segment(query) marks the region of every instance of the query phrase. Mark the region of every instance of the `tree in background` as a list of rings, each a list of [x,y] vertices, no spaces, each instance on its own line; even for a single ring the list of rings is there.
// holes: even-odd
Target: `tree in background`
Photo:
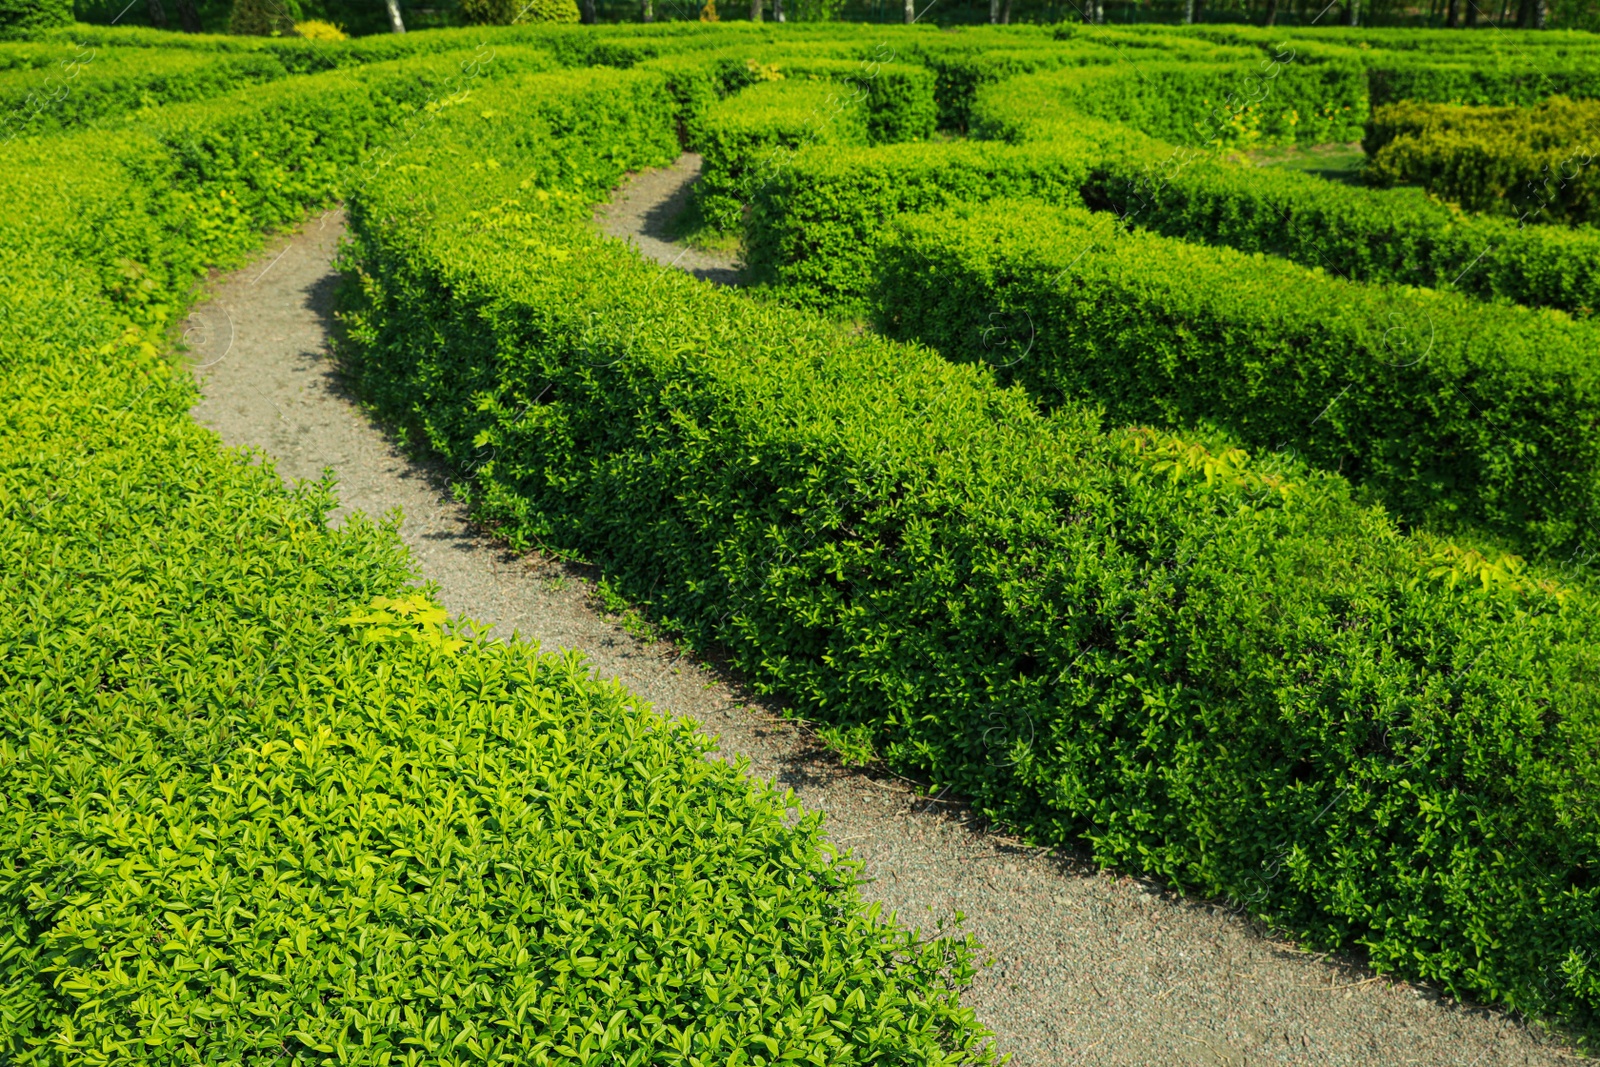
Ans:
[[[290,7],[296,0],[234,0],[228,28],[229,34],[264,36],[294,36],[294,23],[299,20],[299,12]]]
[[[575,23],[580,21],[580,14],[575,0],[461,0],[459,11],[461,18],[469,24],[490,25],[503,25],[544,22]]]

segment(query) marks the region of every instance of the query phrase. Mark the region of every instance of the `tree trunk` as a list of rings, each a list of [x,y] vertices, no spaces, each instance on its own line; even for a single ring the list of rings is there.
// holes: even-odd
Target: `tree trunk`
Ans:
[[[1456,28],[1458,24],[1459,12],[1459,7],[1458,0],[1448,0],[1445,18],[1445,26],[1448,28]]]
[[[405,31],[398,0],[385,0],[392,33],[404,33]]]
[[[1268,0],[1264,21],[1264,26],[1271,27],[1275,25],[1278,12],[1279,0]]]
[[[773,16],[775,21],[779,23],[785,23],[786,18],[783,6],[782,0],[773,0]]]
[[[175,0],[181,27],[185,33],[198,34],[201,30],[201,23],[192,0]]]
[[[161,0],[148,0],[148,11],[152,27],[163,29],[167,28],[167,21]]]
[[[763,0],[751,0],[750,7],[750,20],[755,23],[762,22],[762,12]]]
[[[596,20],[595,4],[594,0],[582,0],[580,11],[580,16],[582,24],[595,24]]]
[[[1465,7],[1465,26],[1468,28],[1474,28],[1478,26],[1480,12],[1476,0],[1463,0]]]
[[[990,25],[997,24],[999,20],[1000,0],[990,0],[989,7],[989,21]]]
[[[1011,12],[1011,0],[1004,0],[1003,6],[1001,11],[1000,20],[1001,24],[1009,25]]]
[[[1355,27],[1359,25],[1360,7],[1360,0],[1346,0],[1345,15],[1345,26]]]
[[[1198,0],[1185,0],[1183,20],[1183,24],[1190,24],[1194,23],[1197,15]]]
[[[641,15],[643,23],[653,23],[653,0],[642,0],[641,9]]]
[[[915,0],[905,0],[904,11],[904,20],[907,25],[911,24],[916,21],[915,6]]]

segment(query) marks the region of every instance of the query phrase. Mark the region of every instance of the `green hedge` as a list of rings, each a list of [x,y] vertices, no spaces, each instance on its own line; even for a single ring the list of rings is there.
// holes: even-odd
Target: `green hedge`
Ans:
[[[867,108],[868,138],[875,144],[925,139],[933,133],[936,112],[933,75],[922,67],[901,61],[892,50],[874,49],[861,58],[850,58],[844,53],[860,49],[814,41],[812,48],[760,46],[723,47],[714,51],[692,51],[642,62],[639,68],[662,71],[677,104],[689,147],[698,149],[705,138],[704,123],[716,103],[753,85],[772,80],[826,80],[848,88],[849,94]]]
[[[1364,73],[1354,63],[1300,63],[1290,57],[1247,64],[1183,63],[1159,60],[1029,75],[979,88],[970,119],[975,136],[1012,141],[1070,138],[1085,116],[1132,127],[1136,131],[1179,145],[1232,147],[1275,143],[1349,141],[1359,137],[1368,116]]]
[[[1274,254],[1353,280],[1453,289],[1479,296],[1588,314],[1600,305],[1600,239],[1588,228],[1528,227],[1488,216],[1465,217],[1411,189],[1377,190],[1346,186],[1296,172],[1193,157],[1121,126],[1084,118],[1067,134],[1017,148],[980,142],[884,149],[816,148],[800,152],[757,193],[746,225],[745,250],[753,280],[782,286],[784,299],[814,307],[851,307],[868,292],[877,248],[894,216],[954,202],[1011,196],[1113,210],[1127,222],[1170,236]]]
[[[63,62],[48,71],[28,70],[0,73],[0,110],[6,115],[3,137],[47,133],[129,113],[155,105],[204,99],[236,89],[279,79],[288,73],[271,55],[247,53],[215,56],[197,52],[113,51],[85,48],[69,52]]]
[[[1079,202],[1079,190],[1088,175],[1088,156],[1052,145],[1014,147],[993,143],[899,145],[881,148],[811,148],[799,151],[755,195],[745,229],[745,255],[751,281],[779,285],[784,300],[812,307],[853,309],[861,305],[872,288],[877,250],[896,215],[962,201],[977,201],[996,196],[1036,197],[1055,202]]]
[[[1600,306],[1600,233],[1590,228],[1529,227],[1491,216],[1466,216],[1412,188],[1378,190],[1349,186],[1285,169],[1251,167],[1212,160],[1189,161],[1170,152],[1150,151],[1136,154],[1105,154],[1083,187],[1083,197],[1092,207],[1116,211],[1126,222],[1170,236],[1278,255],[1353,281],[1386,282],[1447,289],[1539,307],[1561,308],[1586,317]]]
[[[1600,522],[1600,441],[1572,429],[1600,422],[1600,381],[1593,370],[1600,329],[1553,312],[1480,304],[1451,293],[1350,283],[1279,260],[1119,230],[1111,216],[1049,207],[1005,204],[905,219],[897,242],[880,254],[879,319],[889,333],[925,340],[953,357],[995,363],[1049,407],[1080,399],[1104,404],[1113,425],[1151,421],[1177,427],[1213,420],[1251,445],[1295,449],[1320,467],[1339,470],[1407,519],[1437,528],[1486,527],[1540,554],[1575,548]]]
[[[371,71],[282,81],[233,98],[171,108],[152,130],[45,138],[0,148],[0,248],[5,248],[0,387],[0,589],[12,609],[0,657],[0,1060],[20,1064],[243,1062],[263,1058],[325,1063],[653,1062],[967,1063],[991,1059],[955,990],[972,976],[971,946],[888,928],[854,893],[852,867],[833,862],[817,819],[706,754],[710,743],[589,674],[583,661],[451,634],[443,614],[406,589],[412,566],[394,532],[357,519],[328,529],[329,485],[284,486],[270,466],[224,450],[188,416],[195,388],[156,348],[200,266],[247,250],[258,231],[363,186],[350,165],[389,139],[411,140],[405,109]],[[497,113],[509,153],[571,196],[594,197],[628,167],[659,163],[672,152],[659,79],[598,71],[522,78],[469,114],[482,123]]]
[[[510,164],[500,131],[470,118],[440,131],[436,153],[370,184],[353,202],[346,367],[356,388],[417,447],[432,447],[457,469],[473,513],[512,541],[582,554],[700,648],[719,643],[760,689],[784,694],[804,716],[864,726],[891,767],[927,774],[1034,841],[1085,843],[1100,861],[1134,867],[1202,893],[1226,894],[1321,945],[1365,946],[1375,963],[1518,1007],[1592,1020],[1600,995],[1588,953],[1600,887],[1587,879],[1599,854],[1593,611],[1585,600],[1399,533],[1382,513],[1355,507],[1340,479],[1144,431],[1103,434],[1076,408],[1045,418],[1023,392],[996,388],[986,372],[662,270],[515,192],[517,176],[465,166],[485,151]]]
[[[1364,173],[1376,184],[1413,183],[1468,210],[1514,216],[1523,221],[1581,224],[1600,221],[1600,182],[1594,174],[1594,127],[1600,116],[1600,103],[1556,98],[1531,108],[1466,108],[1404,104],[1376,111],[1365,143],[1371,156]]]
[[[1548,52],[1512,53],[1491,58],[1468,52],[1454,62],[1442,62],[1434,55],[1419,56],[1386,54],[1372,63],[1368,71],[1370,102],[1375,107],[1407,101],[1427,101],[1451,104],[1530,106],[1556,95],[1586,98],[1600,96],[1600,54],[1595,54],[1592,37],[1583,42],[1590,46],[1588,56],[1550,56]]]
[[[1067,25],[1044,30],[1054,40],[1037,40],[1035,34],[1022,32],[1023,28],[962,27],[959,31],[913,39],[906,47],[913,58],[936,73],[940,128],[967,130],[978,89],[1023,74],[1083,67],[1106,67],[1149,60],[1158,49],[1162,60],[1181,58],[1193,61],[1253,60],[1253,49],[1221,46],[1175,36],[1130,35],[1114,30]]]
[[[705,223],[715,230],[727,231],[739,228],[746,202],[787,165],[796,150],[809,145],[865,145],[868,139],[868,122],[863,93],[829,81],[786,78],[761,82],[709,106],[701,122],[698,140],[704,164],[694,190],[694,201]]]

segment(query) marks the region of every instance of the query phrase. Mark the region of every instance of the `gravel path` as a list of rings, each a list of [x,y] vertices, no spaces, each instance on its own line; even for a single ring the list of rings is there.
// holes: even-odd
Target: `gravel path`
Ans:
[[[406,461],[345,395],[326,354],[333,280],[330,261],[342,230],[342,216],[333,212],[274,242],[255,265],[215,281],[210,300],[196,308],[186,335],[204,394],[193,414],[230,445],[260,447],[288,478],[313,478],[332,466],[343,502],[333,521],[356,509],[375,516],[402,507],[402,532],[424,576],[439,584],[446,607],[547,646],[580,647],[603,675],[614,676],[659,707],[695,720],[720,738],[723,753],[748,758],[752,773],[794,789],[806,805],[827,811],[830,834],[865,864],[863,893],[920,927],[958,911],[994,959],[968,997],[1018,1067],[1082,1064],[1434,1064],[1452,1067],[1554,1063],[1574,1058],[1557,1042],[1498,1013],[1451,1004],[1430,991],[1380,979],[1345,963],[1308,956],[1217,907],[1094,870],[1070,856],[1046,854],[980,831],[958,803],[918,796],[903,782],[840,768],[805,732],[662,643],[649,644],[592,606],[590,574],[534,556],[516,557],[476,535],[435,471]],[[609,219],[616,232],[634,232],[646,253],[726,279],[735,266],[724,258],[686,253],[648,235],[669,217],[661,202],[681,193],[692,163],[632,180]]]

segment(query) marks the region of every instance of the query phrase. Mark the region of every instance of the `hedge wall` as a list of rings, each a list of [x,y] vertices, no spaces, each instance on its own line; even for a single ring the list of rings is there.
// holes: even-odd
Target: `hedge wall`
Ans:
[[[1371,156],[1365,174],[1377,184],[1413,183],[1470,211],[1514,216],[1520,221],[1580,224],[1600,221],[1600,186],[1591,166],[1600,147],[1595,138],[1595,123],[1600,117],[1600,102],[1577,102],[1558,97],[1531,108],[1464,108],[1407,104],[1377,110],[1364,143]]]
[[[409,583],[412,566],[393,531],[357,519],[329,530],[330,485],[283,486],[270,466],[224,450],[188,416],[195,388],[158,350],[199,268],[243,254],[261,228],[296,219],[309,206],[383,182],[397,166],[360,167],[384,143],[431,136],[373,70],[277,82],[230,98],[168,109],[145,131],[43,138],[0,148],[6,317],[1,318],[0,588],[12,608],[0,652],[0,1056],[14,1064],[243,1062],[258,1059],[354,1064],[519,1062],[962,1063],[991,1060],[955,992],[973,973],[969,945],[893,930],[855,896],[852,868],[833,862],[815,818],[706,755],[708,742],[589,675],[586,663],[462,634]],[[607,71],[522,78],[496,98],[512,157],[589,199],[629,167],[661,162],[674,149],[659,79]],[[396,93],[414,92],[416,75],[398,71]]]
[[[1320,944],[1366,947],[1375,963],[1516,1006],[1591,1018],[1600,995],[1586,952],[1600,887],[1586,879],[1600,853],[1600,824],[1589,794],[1597,762],[1593,611],[1583,597],[1398,532],[1384,514],[1355,506],[1339,478],[1147,431],[1103,433],[1076,407],[1045,418],[1022,392],[996,388],[985,371],[710,287],[649,264],[571,217],[515,191],[517,176],[450,164],[486,153],[510,163],[505,125],[463,115],[421,164],[377,179],[353,200],[348,370],[361,393],[406,435],[456,465],[473,512],[519,546],[537,542],[588,557],[695,644],[720,643],[760,688],[784,694],[807,717],[866,725],[890,766],[925,773],[1036,841],[1085,843],[1101,861],[1137,868],[1201,892],[1230,895]]]
[[[1179,145],[1228,147],[1255,144],[1349,141],[1358,138],[1368,115],[1364,73],[1354,63],[1298,63],[1288,54],[1261,63],[1239,64],[1181,63],[1162,60],[1022,76],[978,89],[970,120],[976,137],[1014,141],[1070,137],[1084,116],[1132,127],[1136,131]]]
[[[1351,186],[1288,170],[1242,166],[1231,161],[1186,159],[1168,150],[1125,154],[1104,153],[1081,191],[1089,206],[1115,212],[1128,223],[1173,237],[1281,256],[1350,280],[1441,288],[1538,307],[1560,308],[1585,317],[1600,307],[1600,232],[1590,228],[1525,226],[1503,218],[1463,215],[1414,188],[1378,190]]]
[[[1055,202],[1080,202],[1079,190],[1088,175],[1089,156],[1053,145],[1015,147],[992,142],[903,145],[872,149],[823,147],[800,150],[756,192],[745,228],[745,257],[752,282],[779,286],[778,294],[786,301],[816,308],[859,309],[871,290],[878,249],[897,215],[958,202],[1008,196],[1032,196]]]
[[[1293,448],[1321,467],[1340,470],[1409,521],[1444,529],[1462,525],[1485,527],[1542,555],[1574,548],[1600,520],[1600,442],[1571,428],[1600,423],[1600,380],[1593,369],[1600,328],[1554,313],[1477,303],[1445,292],[1348,283],[1280,260],[1119,230],[1111,217],[1077,210],[1002,203],[904,219],[899,240],[879,257],[878,320],[893,335],[922,339],[952,356],[1002,365],[1002,380],[1017,380],[1049,407],[1075,398],[1104,404],[1111,424],[1152,422],[1183,427],[1211,419],[1254,446]],[[1007,344],[996,346],[995,321],[1008,323]],[[1014,339],[1026,323],[1026,344]]]
[[[708,107],[701,122],[697,140],[704,162],[692,195],[703,220],[713,229],[727,231],[739,228],[745,206],[758,189],[786,167],[795,150],[810,145],[865,145],[868,140],[868,114],[863,93],[829,81],[786,79],[763,81]]]

